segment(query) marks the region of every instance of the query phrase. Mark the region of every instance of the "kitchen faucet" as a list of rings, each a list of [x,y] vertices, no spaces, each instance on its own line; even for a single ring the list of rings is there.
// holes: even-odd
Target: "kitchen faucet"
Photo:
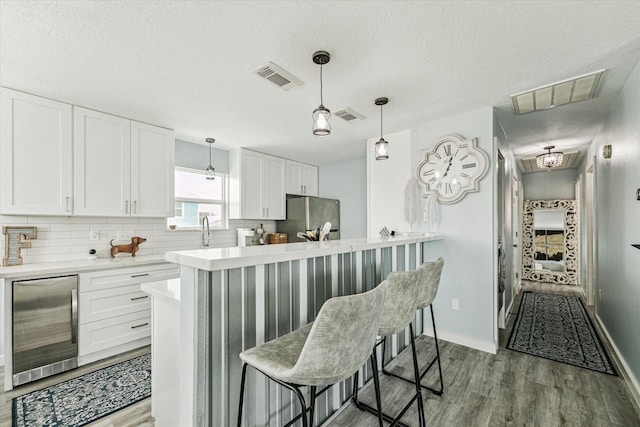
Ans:
[[[205,248],[209,246],[209,241],[210,233],[208,216],[204,216],[203,218],[202,225],[202,244]],[[206,226],[205,228],[205,224],[206,222]],[[205,231],[206,229],[206,233],[205,235]]]

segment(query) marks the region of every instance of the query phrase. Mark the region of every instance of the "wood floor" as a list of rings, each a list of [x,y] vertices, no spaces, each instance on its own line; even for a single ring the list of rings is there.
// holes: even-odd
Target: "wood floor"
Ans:
[[[519,295],[514,304],[507,328],[501,331],[499,351],[496,355],[441,341],[441,353],[445,383],[445,392],[442,398],[426,392],[423,396],[427,426],[581,426],[640,426],[640,411],[635,407],[624,379],[504,349],[504,345],[509,336],[520,301]],[[95,422],[90,426],[154,426],[150,411],[150,398]],[[11,425],[11,399],[20,394],[97,369],[115,361],[109,360],[78,369],[74,372],[23,387],[8,393],[0,393],[0,426]],[[381,375],[381,387],[383,395],[383,408],[390,413],[399,410],[412,391],[411,385]],[[332,427],[360,427],[377,425],[375,418],[349,404],[330,421]],[[577,288],[538,284],[524,284],[523,290],[569,294],[577,294]],[[409,377],[411,364],[410,352],[404,351],[389,367],[395,372]],[[432,338],[422,336],[417,340],[420,361],[430,360],[435,354]],[[402,419],[411,426],[418,426],[417,413],[414,405]],[[372,386],[368,385],[361,394],[362,401],[375,403]],[[134,357],[150,350],[146,348],[128,354],[120,359]],[[435,382],[435,376],[430,373],[424,383]],[[613,357],[613,353],[608,347],[609,355]]]

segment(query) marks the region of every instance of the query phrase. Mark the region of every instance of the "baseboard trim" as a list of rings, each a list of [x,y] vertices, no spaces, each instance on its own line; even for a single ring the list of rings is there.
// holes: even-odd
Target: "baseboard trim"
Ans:
[[[629,366],[617,347],[614,341],[597,313],[596,312],[595,317],[600,328],[604,333],[608,341],[615,353],[615,355],[619,363],[622,367],[621,372],[622,376],[630,387],[631,393],[639,410],[640,410],[640,384],[637,378],[633,374]]]
[[[505,325],[508,324],[512,309],[515,302],[515,296],[514,296],[511,301],[511,303],[507,309],[505,313]]]
[[[484,341],[466,336],[459,335],[445,331],[440,331],[438,328],[438,339],[482,351],[493,354],[497,354],[497,348],[496,343]],[[425,328],[422,335],[433,337],[433,330]]]

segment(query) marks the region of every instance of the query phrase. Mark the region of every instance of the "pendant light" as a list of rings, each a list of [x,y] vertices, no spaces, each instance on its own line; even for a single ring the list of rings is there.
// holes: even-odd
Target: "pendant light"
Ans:
[[[376,142],[375,147],[375,152],[376,160],[384,160],[389,158],[388,146],[388,142],[383,138],[383,123],[382,106],[388,104],[388,98],[384,97],[375,99],[375,105],[380,106],[380,139]]]
[[[321,103],[319,107],[314,110],[312,114],[313,122],[313,134],[317,136],[325,136],[330,134],[331,128],[329,120],[330,118],[330,112],[323,104],[323,91],[322,70],[322,66],[330,62],[330,54],[325,51],[318,51],[313,54],[313,62],[320,65],[320,89]]]
[[[546,169],[550,172],[552,168],[555,168],[561,166],[563,162],[563,152],[552,152],[550,151],[556,147],[554,146],[548,146],[543,148],[547,151],[547,153],[536,156],[536,163],[538,167],[542,169]]]
[[[206,178],[208,180],[214,180],[215,178],[215,169],[212,165],[212,146],[216,139],[212,138],[206,138],[205,142],[209,143],[209,164],[205,170]]]

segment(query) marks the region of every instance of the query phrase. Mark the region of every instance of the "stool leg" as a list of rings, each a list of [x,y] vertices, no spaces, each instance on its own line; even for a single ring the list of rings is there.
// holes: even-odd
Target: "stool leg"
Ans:
[[[310,396],[311,402],[310,409],[309,422],[311,426],[312,427],[314,426],[314,417],[316,398],[316,386],[311,386],[310,389]]]
[[[242,375],[241,380],[240,397],[239,401],[238,422],[236,426],[241,427],[242,421],[243,402],[244,392],[245,382],[246,378],[247,364],[243,363]]]
[[[434,364],[437,362],[438,364],[440,383],[440,389],[435,389],[425,385],[421,385],[423,389],[428,390],[439,396],[443,394],[444,389],[442,372],[440,355],[436,329],[433,311],[433,307],[430,305],[431,314],[434,333],[434,337],[436,348],[436,356],[425,368],[420,375],[420,381],[424,377]],[[386,370],[383,363],[383,368],[382,370],[383,374],[397,378],[413,384],[416,380],[405,378],[392,372]],[[384,351],[384,347],[386,343],[386,339],[383,343],[383,353]]]
[[[375,345],[372,354],[371,359],[371,363],[373,371],[374,387],[375,388],[376,400],[378,416],[379,427],[383,427],[383,421],[381,399],[380,388],[378,371],[377,352],[377,348]]]
[[[438,390],[429,389],[438,395],[442,395],[444,390],[443,379],[438,341],[437,336],[433,307],[431,304],[429,307],[430,309],[434,334],[434,338],[435,342],[437,356],[436,357],[439,371],[440,389]],[[421,376],[421,378],[426,374],[426,370]]]
[[[417,397],[417,401],[419,421],[419,425],[422,427],[426,427],[423,403],[422,398],[420,379],[420,374],[417,361],[417,357],[413,327],[412,323],[409,324],[410,332],[410,337],[412,350],[413,362],[414,374]]]
[[[302,417],[303,427],[308,427],[308,423],[306,413],[307,409],[306,404],[304,397],[298,387],[289,387],[290,390],[294,391],[300,402],[302,410]],[[313,395],[312,397],[313,401],[315,401],[315,397]]]

